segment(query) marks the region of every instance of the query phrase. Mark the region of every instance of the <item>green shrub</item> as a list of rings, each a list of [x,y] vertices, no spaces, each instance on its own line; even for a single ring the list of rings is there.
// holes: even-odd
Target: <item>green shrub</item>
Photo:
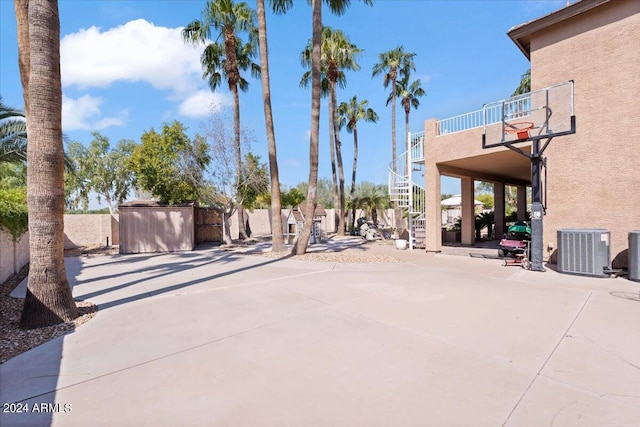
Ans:
[[[12,236],[14,240],[18,240],[28,229],[27,197],[25,187],[18,187],[20,188],[4,189],[0,188],[0,228],[5,228]]]

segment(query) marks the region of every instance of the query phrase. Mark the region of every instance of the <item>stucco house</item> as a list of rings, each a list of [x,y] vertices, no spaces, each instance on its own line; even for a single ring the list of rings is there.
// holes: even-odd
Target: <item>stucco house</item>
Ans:
[[[602,228],[610,231],[610,249],[613,266],[624,267],[628,265],[628,232],[640,229],[640,159],[638,137],[635,131],[640,104],[640,0],[581,0],[543,17],[511,28],[506,34],[531,62],[531,92],[565,83],[571,87],[563,97],[571,97],[571,108],[575,118],[575,132],[554,139],[545,148],[544,203],[545,207],[543,241],[545,261],[555,262],[558,248],[557,231],[566,228]],[[411,229],[423,231],[426,251],[440,251],[442,247],[441,176],[457,177],[461,180],[462,244],[474,245],[474,179],[494,184],[496,237],[505,232],[505,185],[516,186],[518,195],[518,219],[525,219],[526,189],[532,182],[532,168],[530,159],[504,146],[483,149],[482,138],[487,129],[486,116],[474,112],[456,118],[462,125],[452,119],[429,119],[424,122],[424,130],[411,134],[410,162],[424,169],[424,182],[411,182],[411,187],[424,187],[424,191],[398,191],[408,181],[408,174],[390,171],[389,192],[398,205],[416,213]],[[532,141],[518,146],[526,154],[531,152]],[[424,201],[411,200],[420,194],[424,194]],[[570,100],[559,100],[567,105]]]

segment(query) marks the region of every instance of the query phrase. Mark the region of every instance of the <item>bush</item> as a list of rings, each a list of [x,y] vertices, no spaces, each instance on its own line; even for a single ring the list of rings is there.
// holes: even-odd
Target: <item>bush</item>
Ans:
[[[6,229],[12,236],[14,240],[18,240],[28,229],[28,220],[26,187],[18,187],[20,188],[4,189],[0,188],[0,228]]]

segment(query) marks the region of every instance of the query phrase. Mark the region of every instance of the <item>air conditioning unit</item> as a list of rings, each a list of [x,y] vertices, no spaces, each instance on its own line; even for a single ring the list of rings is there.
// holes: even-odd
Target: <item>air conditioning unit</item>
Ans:
[[[557,231],[558,251],[558,262],[557,267],[559,272],[600,277],[608,277],[607,271],[611,269],[610,244],[610,231],[602,229],[561,229]]]

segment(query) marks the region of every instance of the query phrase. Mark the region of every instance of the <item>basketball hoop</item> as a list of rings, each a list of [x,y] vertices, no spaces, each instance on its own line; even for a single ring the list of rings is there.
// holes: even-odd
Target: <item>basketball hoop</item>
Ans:
[[[534,127],[534,123],[530,122],[518,122],[514,123],[509,123],[505,124],[504,128],[504,132],[510,134],[516,134],[518,140],[524,140],[529,138],[529,130]]]

